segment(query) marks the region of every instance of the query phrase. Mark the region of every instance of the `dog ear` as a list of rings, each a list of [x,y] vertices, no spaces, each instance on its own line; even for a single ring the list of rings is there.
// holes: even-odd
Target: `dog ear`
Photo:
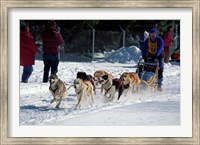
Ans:
[[[87,75],[87,80],[93,80],[93,76],[91,75]]]
[[[58,79],[58,75],[55,74],[55,78]]]
[[[108,79],[108,75],[106,75],[102,76],[103,79],[106,80]]]
[[[86,80],[87,78],[87,74],[84,72],[78,72],[77,74],[77,78],[79,78],[83,80]]]
[[[49,78],[52,79],[50,78],[58,79],[58,75],[54,74],[51,74]]]

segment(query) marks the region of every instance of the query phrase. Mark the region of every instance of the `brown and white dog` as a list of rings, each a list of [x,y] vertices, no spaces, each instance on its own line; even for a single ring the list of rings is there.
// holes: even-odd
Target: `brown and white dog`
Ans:
[[[128,89],[126,93],[127,95],[127,92],[132,90],[133,92],[133,86],[136,85],[136,89],[138,93],[139,91],[139,86],[141,82],[141,81],[137,73],[133,72],[124,72],[120,77],[121,80],[123,81],[125,89]]]
[[[61,101],[64,96],[66,96],[67,92],[66,88],[64,84],[58,77],[56,74],[52,74],[50,77],[49,81],[50,83],[49,89],[52,95],[53,95],[53,99],[51,100],[51,104],[52,103],[56,101],[56,108],[59,108]]]
[[[83,80],[84,81],[90,81],[92,83],[94,91],[96,94],[95,87],[96,89],[94,82],[94,77],[92,75],[88,74],[87,74],[84,72],[78,72],[77,75],[76,79],[77,78],[79,78]]]
[[[94,77],[95,85],[98,86],[96,85],[101,84],[101,77],[105,75],[108,75],[110,77],[108,78],[113,78],[112,74],[111,74],[104,70],[97,70],[96,72],[95,70]],[[101,85],[101,93],[103,93],[103,89]]]
[[[78,99],[78,101],[76,105],[76,109],[78,106],[80,109],[81,105],[81,102],[84,96],[87,100],[88,95],[89,96],[91,96],[92,101],[94,104],[94,89],[92,83],[89,81],[85,81],[79,78],[76,78],[74,81],[74,86],[76,95]]]
[[[124,85],[121,79],[116,78],[114,79],[109,75],[105,75],[101,77],[100,78],[100,82],[102,85],[103,90],[105,91],[104,96],[105,97],[109,98],[111,100],[113,100],[116,92],[118,92],[118,100],[119,100],[122,94],[124,89]],[[107,97],[107,93],[109,96]]]

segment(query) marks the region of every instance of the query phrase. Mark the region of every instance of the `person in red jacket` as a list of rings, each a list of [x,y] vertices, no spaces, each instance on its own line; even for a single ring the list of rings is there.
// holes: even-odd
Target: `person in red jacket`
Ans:
[[[173,40],[173,33],[172,35],[173,29],[173,25],[172,27],[171,25],[167,27],[167,32],[165,32],[163,36],[164,42],[164,51],[165,55],[164,62],[167,63],[169,62],[170,52],[170,47],[172,46]]]
[[[59,48],[60,45],[63,44],[64,41],[60,33],[58,32],[56,22],[52,20],[50,21],[48,21],[46,28],[41,34],[41,38],[43,43],[43,56],[44,68],[43,81],[44,83],[48,82],[49,74],[50,68],[51,70],[51,74],[56,74],[58,72],[59,56],[60,51]]]
[[[35,64],[35,56],[37,52],[37,45],[36,45],[33,37],[31,36],[29,26],[27,24],[23,24],[20,28],[20,66],[23,66],[23,69],[22,78],[21,78],[23,83],[27,83],[29,78],[31,75],[33,71],[33,66],[31,66]]]

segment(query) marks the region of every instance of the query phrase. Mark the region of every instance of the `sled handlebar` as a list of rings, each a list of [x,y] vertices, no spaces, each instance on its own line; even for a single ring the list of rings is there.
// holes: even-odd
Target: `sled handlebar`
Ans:
[[[155,62],[145,62],[143,61],[142,63],[142,59],[143,60],[145,59],[141,58],[138,63],[138,65],[142,64],[147,65],[154,65],[154,66],[158,65],[158,61],[159,60],[155,59]]]

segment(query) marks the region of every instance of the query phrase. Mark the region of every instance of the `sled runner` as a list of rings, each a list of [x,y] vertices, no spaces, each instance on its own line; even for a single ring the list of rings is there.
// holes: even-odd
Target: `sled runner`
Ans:
[[[138,63],[138,64],[137,68],[136,73],[138,73],[140,79],[143,86],[144,85],[154,87],[156,87],[158,84],[158,73],[159,65],[157,60],[149,60],[146,62],[145,63],[143,59],[140,59]]]

